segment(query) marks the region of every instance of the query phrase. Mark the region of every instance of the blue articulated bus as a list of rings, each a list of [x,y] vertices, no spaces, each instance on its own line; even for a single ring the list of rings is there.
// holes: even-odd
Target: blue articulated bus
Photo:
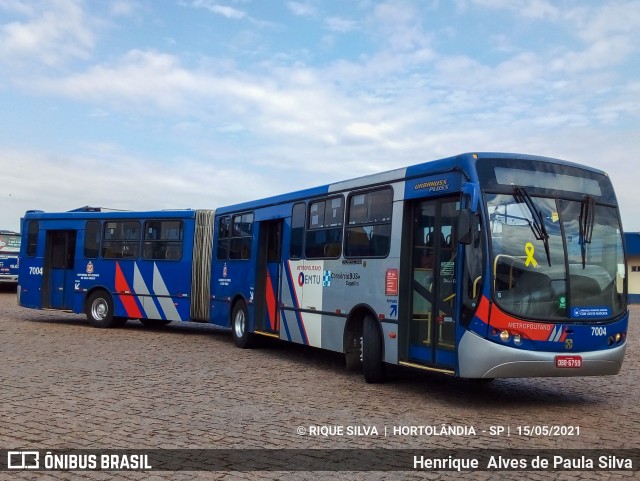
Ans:
[[[19,257],[21,238],[20,234],[12,231],[0,230],[0,284],[12,284],[14,285],[18,283],[18,273]]]
[[[63,213],[27,212],[22,222],[24,228],[18,294],[19,304],[25,307],[63,310],[85,314],[95,327],[109,327],[122,325],[129,319],[139,319],[147,326],[167,324],[173,321],[199,320],[206,322],[209,318],[210,259],[212,240],[213,211],[182,210],[149,212],[106,212],[93,208],[84,208]]]
[[[211,251],[199,258],[210,267],[208,299],[203,295],[199,319],[230,329],[236,346],[246,348],[264,336],[344,353],[348,367],[361,367],[368,382],[382,382],[387,364],[395,364],[468,378],[602,375],[619,373],[624,356],[628,321],[626,265],[622,230],[615,193],[607,175],[602,171],[560,160],[519,154],[471,153],[215,210]],[[39,266],[22,257],[20,285],[23,291],[38,277],[28,271]],[[30,222],[59,214],[26,214],[23,227],[23,254],[27,254]],[[76,312],[85,312],[92,319],[87,293],[74,290]],[[137,317],[138,312],[125,310],[115,301],[116,318]],[[45,294],[32,294],[36,299],[27,307],[41,307]],[[41,232],[38,247],[43,256],[47,240]],[[81,266],[89,262],[76,247]]]

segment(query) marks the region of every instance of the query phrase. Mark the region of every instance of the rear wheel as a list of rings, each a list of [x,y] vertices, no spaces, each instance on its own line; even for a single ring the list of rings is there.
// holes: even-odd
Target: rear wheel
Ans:
[[[367,383],[379,383],[384,381],[385,375],[385,367],[382,360],[383,352],[383,341],[379,325],[373,316],[369,315],[364,317],[363,328],[362,358],[364,378]]]
[[[90,323],[93,327],[104,328],[123,326],[127,319],[120,318],[114,316],[114,305],[113,300],[110,294],[103,290],[99,290],[92,293],[85,301],[85,312]]]
[[[255,342],[255,336],[248,331],[248,313],[246,304],[242,301],[238,301],[234,307],[232,315],[232,335],[235,345],[240,348],[250,348],[254,346]]]

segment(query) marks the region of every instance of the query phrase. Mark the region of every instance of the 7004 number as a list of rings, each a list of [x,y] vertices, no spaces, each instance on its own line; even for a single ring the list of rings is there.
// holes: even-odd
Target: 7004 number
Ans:
[[[606,327],[602,327],[592,326],[591,329],[592,336],[606,336],[607,334],[607,332]]]
[[[42,275],[43,273],[43,267],[29,267],[29,274],[32,275]]]

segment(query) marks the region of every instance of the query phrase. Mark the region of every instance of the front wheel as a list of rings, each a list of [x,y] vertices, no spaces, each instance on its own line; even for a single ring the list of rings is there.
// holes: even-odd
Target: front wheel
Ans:
[[[368,315],[364,318],[363,327],[362,356],[362,361],[364,377],[367,383],[380,383],[384,381],[385,377],[385,367],[382,360],[383,352],[383,341],[381,331],[378,323],[373,316]]]
[[[235,345],[240,348],[250,348],[254,346],[255,342],[255,337],[248,329],[248,313],[246,304],[242,301],[238,301],[234,307],[232,315],[232,335]]]
[[[92,293],[85,302],[85,312],[88,319],[89,323],[95,327],[102,328],[116,327],[124,324],[121,318],[114,316],[114,304],[111,295],[107,292],[103,290],[99,290]]]

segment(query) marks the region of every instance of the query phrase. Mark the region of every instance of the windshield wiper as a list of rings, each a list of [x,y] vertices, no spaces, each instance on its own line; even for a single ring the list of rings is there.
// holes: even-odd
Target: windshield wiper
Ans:
[[[586,244],[591,244],[595,217],[595,199],[591,196],[586,196],[581,203],[581,208],[579,220],[580,240],[583,270],[586,268]]]
[[[535,205],[531,197],[524,187],[514,185],[514,199],[519,203],[524,203],[530,212],[532,217],[531,221],[527,219],[527,221],[537,240],[541,240],[543,243],[549,267],[551,267],[551,263],[549,247],[549,236],[546,229],[541,211],[536,209]]]

